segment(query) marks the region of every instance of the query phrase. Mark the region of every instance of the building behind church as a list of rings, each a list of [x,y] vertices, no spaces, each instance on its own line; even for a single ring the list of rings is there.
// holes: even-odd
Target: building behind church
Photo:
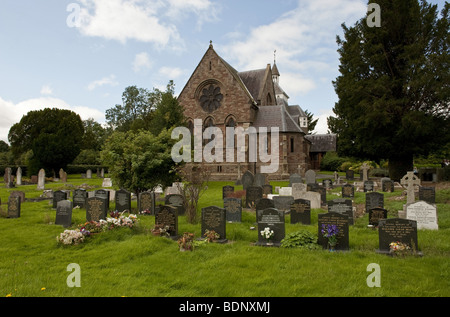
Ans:
[[[278,141],[279,145],[279,167],[277,171],[268,175],[268,179],[273,180],[288,179],[290,174],[296,173],[303,175],[310,167],[310,153],[311,142],[305,137],[308,132],[307,118],[305,112],[297,105],[289,105],[288,101],[289,97],[279,84],[280,74],[274,60],[273,68],[269,63],[265,68],[240,72],[236,70],[218,55],[211,44],[178,97],[179,104],[184,107],[184,112],[189,128],[192,132],[196,129],[202,131],[208,127],[215,127],[220,128],[224,137],[223,149],[226,148],[225,139],[227,127],[241,127],[245,129],[253,127],[258,131],[262,128],[267,128],[270,136],[271,127],[279,127]],[[240,163],[236,160],[229,162],[224,157],[223,162],[206,163],[210,170],[212,180],[238,180],[247,169],[254,174],[262,171],[261,167],[268,164],[260,161],[259,157],[255,163],[248,160]],[[268,136],[266,147],[271,150],[270,138]],[[245,150],[248,159],[248,141]]]

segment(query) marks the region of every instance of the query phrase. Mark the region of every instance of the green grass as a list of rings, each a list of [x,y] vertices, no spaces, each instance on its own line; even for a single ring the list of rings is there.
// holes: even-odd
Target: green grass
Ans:
[[[118,296],[141,297],[264,297],[380,296],[397,297],[411,296],[430,297],[450,295],[450,204],[450,189],[437,192],[439,231],[418,230],[419,249],[424,253],[424,257],[393,258],[375,253],[378,246],[378,232],[366,227],[368,220],[367,215],[357,219],[350,229],[350,251],[332,253],[322,250],[307,250],[257,247],[252,245],[257,239],[257,231],[249,228],[255,225],[255,212],[243,212],[242,223],[227,224],[228,244],[205,244],[191,252],[179,252],[176,241],[151,235],[150,230],[154,224],[154,216],[139,216],[139,225],[133,229],[123,228],[98,234],[79,246],[59,246],[55,237],[65,229],[54,224],[55,213],[48,201],[34,203],[26,202],[22,204],[21,217],[17,219],[0,218],[0,296],[27,297],[114,297]],[[212,182],[200,201],[200,208],[211,205],[222,207],[222,187],[233,182]],[[35,184],[14,189],[0,188],[0,195],[4,215],[9,192],[13,190],[24,190],[27,198],[38,197],[42,192],[36,190]],[[312,224],[308,226],[299,224],[290,225],[290,217],[286,215],[286,233],[306,229],[317,235],[317,214],[326,211],[318,209],[312,211]],[[372,263],[380,264],[381,271],[381,287],[369,288],[365,282],[369,274],[366,267]],[[66,281],[69,274],[66,267],[72,263],[80,264],[81,271],[81,287],[68,288]],[[394,193],[385,193],[385,206],[394,217],[405,201],[396,201],[392,199],[401,194],[399,190]],[[179,233],[194,232],[196,237],[200,236],[200,224],[187,224],[184,216],[179,216]],[[69,183],[75,186],[85,183],[101,188],[101,179],[82,179],[69,174]],[[73,209],[73,227],[85,221],[85,209]],[[46,189],[71,189],[70,185],[58,183],[47,183]],[[356,192],[355,204],[364,204],[364,193]],[[337,198],[340,190],[336,188],[327,194],[327,199]],[[272,182],[273,186],[286,186],[288,182]],[[136,200],[131,207],[136,208]]]

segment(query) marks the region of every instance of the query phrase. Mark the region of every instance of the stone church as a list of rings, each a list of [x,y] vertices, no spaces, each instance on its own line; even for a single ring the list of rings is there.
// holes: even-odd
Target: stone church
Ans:
[[[219,127],[225,137],[227,127],[241,127],[246,130],[253,126],[258,132],[262,128],[266,127],[269,132],[272,127],[278,127],[278,160],[279,164],[276,172],[268,174],[268,180],[283,180],[288,179],[290,174],[297,173],[304,176],[305,171],[310,168],[310,159],[309,154],[311,143],[305,137],[308,131],[306,113],[297,105],[289,105],[288,101],[289,97],[279,84],[280,74],[275,62],[272,67],[269,63],[265,68],[240,72],[236,70],[217,54],[211,43],[208,49],[179,95],[178,100],[184,111],[191,133],[197,128],[202,131],[207,127]],[[247,160],[243,162],[224,160],[220,162],[207,163],[211,173],[211,180],[221,180],[234,181],[238,179],[248,170],[254,174],[261,172],[261,167],[265,165],[259,158],[255,161]],[[266,145],[269,152],[273,142],[271,138]],[[245,149],[247,158],[249,149],[247,141]],[[227,146],[224,140],[223,149]]]

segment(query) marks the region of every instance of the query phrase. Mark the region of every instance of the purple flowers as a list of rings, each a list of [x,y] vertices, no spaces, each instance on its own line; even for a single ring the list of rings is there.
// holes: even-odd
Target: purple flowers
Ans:
[[[329,225],[322,224],[322,229],[321,231],[324,237],[329,238],[335,236],[339,233],[339,230],[336,225],[332,225],[328,224]]]

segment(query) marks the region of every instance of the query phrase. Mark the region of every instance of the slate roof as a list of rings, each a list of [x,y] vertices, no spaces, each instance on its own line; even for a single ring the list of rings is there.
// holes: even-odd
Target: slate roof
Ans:
[[[336,151],[336,142],[337,138],[336,134],[317,134],[313,135],[306,135],[305,138],[310,141],[312,145],[311,144],[310,152],[325,152]]]
[[[279,132],[289,132],[300,133],[305,134],[298,124],[298,121],[292,118],[288,111],[284,105],[275,105],[273,106],[259,106],[252,126],[256,128],[265,127],[269,128],[272,127],[279,127]]]
[[[253,97],[254,101],[259,99],[259,95],[264,78],[266,70],[265,67],[264,69],[260,69],[241,72],[237,73]]]

